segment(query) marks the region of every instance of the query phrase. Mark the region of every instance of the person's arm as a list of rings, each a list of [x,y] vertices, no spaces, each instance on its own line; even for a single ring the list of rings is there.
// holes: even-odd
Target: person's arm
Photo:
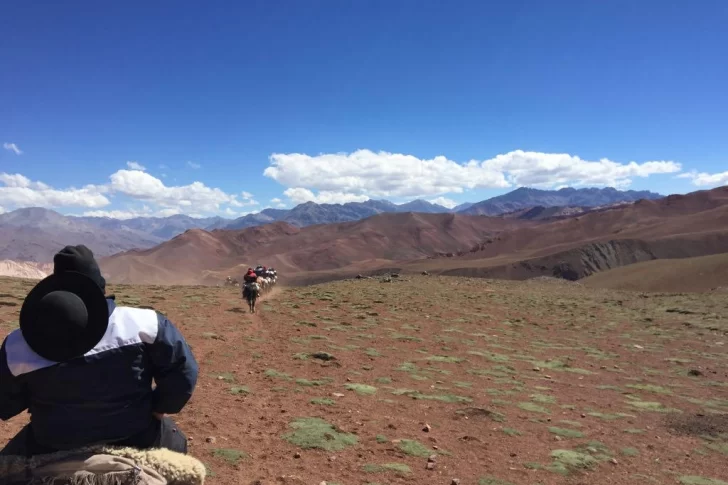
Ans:
[[[152,372],[156,385],[153,395],[153,412],[157,414],[175,414],[180,412],[190,399],[196,385],[198,374],[198,365],[185,339],[176,327],[163,315],[158,313],[158,333],[153,343],[147,345],[152,367]]]
[[[26,388],[19,380],[18,378],[12,375],[8,367],[5,341],[0,349],[0,420],[4,421],[16,416],[26,410],[29,405],[29,401]]]

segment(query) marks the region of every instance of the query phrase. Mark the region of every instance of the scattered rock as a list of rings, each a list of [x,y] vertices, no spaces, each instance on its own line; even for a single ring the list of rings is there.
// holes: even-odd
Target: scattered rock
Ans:
[[[425,424],[424,428],[423,426],[423,431],[427,433],[429,433],[431,430],[432,429],[430,425],[429,424]]]
[[[460,479],[454,478],[453,480],[452,478],[451,485],[460,485]]]
[[[300,459],[302,455],[300,454],[302,453],[297,452],[294,454],[294,458],[296,459]]]
[[[428,457],[428,462],[433,463],[435,463],[437,459],[437,455],[433,454]]]
[[[640,345],[636,344],[634,344],[634,348],[639,349],[644,349],[644,347]]]
[[[216,438],[211,436],[206,438],[206,442],[212,444],[216,443]]]
[[[611,458],[610,461],[613,465],[617,465],[618,463],[618,462],[615,458]]]
[[[696,377],[704,375],[703,372],[697,369],[692,369],[688,371],[688,375]]]
[[[327,485],[327,482],[325,481],[321,481],[319,485]]]
[[[430,274],[429,272],[425,271],[423,271],[422,274],[424,276],[429,276]]]
[[[542,370],[538,367],[534,367],[532,370],[536,372],[540,372]]]
[[[562,441],[563,438],[560,436],[555,436],[554,439],[556,441]]]
[[[334,397],[336,397],[340,398],[345,396],[345,394],[339,393],[332,393],[333,398]]]
[[[327,352],[316,352],[312,354],[311,355],[312,358],[324,361],[329,361],[336,360],[336,357],[331,354]]]
[[[429,470],[434,470],[435,468],[435,463],[431,462],[428,462],[426,465],[426,469]]]

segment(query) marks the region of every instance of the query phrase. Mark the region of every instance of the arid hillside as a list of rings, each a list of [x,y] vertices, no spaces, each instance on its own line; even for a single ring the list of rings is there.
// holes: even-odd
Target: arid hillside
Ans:
[[[41,279],[52,273],[53,269],[52,263],[41,263],[25,261],[0,260],[0,276],[34,279]]]
[[[428,271],[436,274],[513,279],[526,279],[538,276],[554,276],[575,281],[598,272],[649,260],[689,258],[728,252],[728,186],[717,189],[638,202],[576,215],[533,220],[505,217],[468,216],[457,214],[419,214],[409,213],[381,214],[360,221],[300,228],[281,222],[240,230],[217,230],[210,232],[193,229],[151,249],[121,253],[102,260],[102,268],[109,281],[132,284],[218,284],[227,276],[238,277],[250,266],[260,263],[277,268],[287,284],[307,284],[391,270],[410,272]]]
[[[603,288],[649,292],[691,292],[724,291],[728,293],[728,253],[723,253],[708,256],[671,260],[655,260],[636,264],[598,273],[584,279],[581,283],[589,288]]]
[[[355,222],[298,228],[283,222],[236,231],[217,230],[211,232],[191,230],[167,242],[148,250],[121,253],[101,261],[102,269],[108,280],[119,283],[152,284],[193,284],[218,282],[227,275],[239,276],[250,266],[260,263],[276,267],[281,275],[290,278],[304,278],[311,272],[358,272],[408,261],[420,260],[437,253],[454,253],[471,247],[484,239],[494,237],[506,230],[536,224],[529,221],[450,214],[430,214],[398,213],[379,215]]]
[[[409,270],[426,270],[440,274],[515,279],[525,279],[537,276],[555,276],[573,280],[585,277],[597,272],[649,260],[685,258],[728,252],[728,186],[708,191],[700,191],[685,195],[673,195],[657,201],[644,200],[630,205],[542,223],[503,232],[494,238],[483,242],[468,251],[453,257],[439,257],[407,265]]]

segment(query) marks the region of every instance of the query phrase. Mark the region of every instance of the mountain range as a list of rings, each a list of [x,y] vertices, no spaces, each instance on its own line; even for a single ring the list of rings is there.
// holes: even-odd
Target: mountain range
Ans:
[[[451,213],[497,216],[507,214],[509,218],[540,219],[565,215],[607,205],[632,202],[642,199],[660,199],[662,195],[647,191],[621,191],[611,188],[562,189],[553,191],[524,188],[519,188],[507,194],[476,203],[466,203],[451,209],[420,199],[400,205],[384,200],[372,200],[342,204],[320,204],[309,202],[298,205],[290,210],[268,209],[232,220],[219,217],[197,218],[181,215],[160,218],[142,217],[122,220],[113,218],[65,216],[51,210],[40,208],[24,208],[0,215],[0,259],[20,261],[50,262],[54,253],[66,244],[84,243],[101,257],[132,249],[145,249],[157,245],[191,229],[204,229],[208,231],[219,229],[236,230],[278,222],[301,228],[314,225],[358,221],[378,214],[391,213],[408,213],[440,214]]]
[[[578,280],[601,271],[650,260],[688,258],[728,252],[728,186],[716,189],[650,200],[643,199],[631,204],[613,204],[597,209],[565,214],[555,210],[556,217],[501,217],[446,213],[382,213],[359,221],[300,227],[281,221],[245,229],[208,231],[193,229],[150,249],[124,252],[100,260],[102,270],[110,282],[132,284],[221,284],[227,276],[240,278],[248,267],[261,263],[276,267],[284,285],[296,285],[387,272],[420,273],[512,279],[525,279],[542,276]]]

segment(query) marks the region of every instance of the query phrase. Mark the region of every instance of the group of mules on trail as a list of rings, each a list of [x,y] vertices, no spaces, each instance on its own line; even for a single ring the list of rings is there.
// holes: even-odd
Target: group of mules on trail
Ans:
[[[255,313],[257,299],[267,292],[269,292],[277,282],[277,271],[273,268],[268,268],[259,264],[255,269],[249,268],[243,279],[243,283],[242,298],[248,302],[249,308],[251,313]],[[237,286],[237,281],[228,277],[227,283]]]

